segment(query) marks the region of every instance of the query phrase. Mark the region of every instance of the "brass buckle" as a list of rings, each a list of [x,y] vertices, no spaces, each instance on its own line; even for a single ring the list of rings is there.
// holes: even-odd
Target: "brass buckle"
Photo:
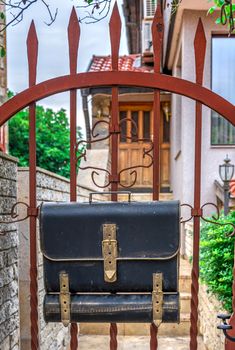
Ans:
[[[69,327],[68,326],[70,322],[70,304],[71,304],[69,288],[69,277],[67,273],[63,272],[61,272],[60,275],[60,301],[61,317],[61,321],[65,327]]]
[[[153,274],[153,290],[152,294],[153,314],[153,321],[156,326],[159,327],[162,322],[163,310],[163,274],[161,273],[157,273]]]
[[[117,257],[118,253],[116,235],[116,224],[103,224],[103,236],[102,247],[102,251],[104,262],[104,278],[105,282],[112,283],[116,281],[117,279]]]

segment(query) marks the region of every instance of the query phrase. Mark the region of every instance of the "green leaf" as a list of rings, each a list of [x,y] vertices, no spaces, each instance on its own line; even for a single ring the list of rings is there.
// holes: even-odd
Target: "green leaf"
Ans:
[[[0,52],[0,56],[1,58],[5,57],[6,53],[6,51],[4,47],[2,46],[1,45]]]
[[[211,7],[208,11],[208,14],[213,14],[216,9],[216,6]]]

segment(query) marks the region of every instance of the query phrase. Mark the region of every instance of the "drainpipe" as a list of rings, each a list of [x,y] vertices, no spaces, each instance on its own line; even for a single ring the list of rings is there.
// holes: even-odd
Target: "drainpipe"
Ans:
[[[91,148],[91,144],[89,143],[91,140],[91,134],[90,121],[89,117],[88,102],[89,89],[82,89],[81,92],[82,100],[82,104],[84,116],[85,121],[86,133],[86,138],[88,142],[87,145],[87,149],[89,149]]]

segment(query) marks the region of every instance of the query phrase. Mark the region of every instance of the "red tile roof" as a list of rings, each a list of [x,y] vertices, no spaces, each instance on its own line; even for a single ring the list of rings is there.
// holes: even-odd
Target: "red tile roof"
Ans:
[[[151,67],[145,66],[141,64],[141,55],[126,55],[124,56],[120,56],[119,59],[119,70],[123,71],[142,72],[150,72],[154,69]],[[93,56],[90,66],[88,70],[90,72],[106,71],[110,71],[111,69],[111,56]]]

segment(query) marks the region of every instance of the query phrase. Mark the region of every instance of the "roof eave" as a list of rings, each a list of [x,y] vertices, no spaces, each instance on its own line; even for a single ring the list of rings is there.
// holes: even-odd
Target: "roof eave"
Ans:
[[[128,49],[130,54],[137,54],[141,52],[141,39],[140,41],[141,33],[140,27],[141,19],[142,8],[141,4],[142,4],[140,0],[123,0],[123,10],[125,21],[127,37]]]
[[[182,0],[176,12],[172,15],[171,19],[169,32],[167,40],[167,49],[166,58],[164,63],[164,67],[170,70],[172,70],[175,55],[177,50],[179,37],[180,37],[181,27],[182,29],[183,15],[185,10],[200,11],[208,11],[211,6],[211,3],[208,3],[204,0]]]

